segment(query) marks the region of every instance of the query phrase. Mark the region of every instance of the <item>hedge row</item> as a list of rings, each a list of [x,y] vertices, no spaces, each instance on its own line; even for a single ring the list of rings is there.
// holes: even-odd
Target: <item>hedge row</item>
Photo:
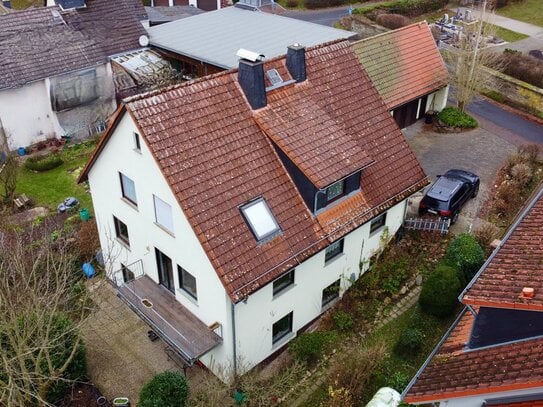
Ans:
[[[347,0],[304,0],[304,4],[307,9],[313,9],[330,7],[339,6],[347,3]]]
[[[57,155],[50,155],[46,156],[29,157],[25,162],[25,167],[32,171],[42,172],[50,170],[55,168],[63,164],[63,160]]]
[[[446,125],[451,127],[464,128],[475,128],[478,126],[478,122],[474,118],[468,114],[454,107],[445,107],[442,111],[438,113],[438,119]]]
[[[374,11],[381,10],[391,13],[404,15],[410,17],[416,17],[426,13],[436,11],[446,6],[448,2],[447,0],[396,0],[387,2],[375,4],[368,6],[355,9],[353,13],[360,14],[368,14]]]

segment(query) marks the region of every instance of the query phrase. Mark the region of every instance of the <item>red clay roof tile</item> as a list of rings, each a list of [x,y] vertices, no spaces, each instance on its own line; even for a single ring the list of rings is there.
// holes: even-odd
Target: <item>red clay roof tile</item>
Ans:
[[[402,200],[428,183],[423,171],[380,97],[354,55],[348,42],[338,42],[306,50],[307,78],[305,83],[289,85],[268,94],[269,106],[255,111],[251,110],[237,82],[237,69],[228,71],[184,85],[130,99],[125,106],[135,121],[222,282],[233,301],[237,302],[371,218]],[[272,140],[293,146],[291,152],[300,155],[299,166],[308,165],[307,169],[321,185],[367,164],[369,156],[375,163],[362,172],[361,193],[324,212],[316,219],[305,204],[272,145]],[[257,243],[239,210],[240,206],[259,196],[265,198],[281,229],[280,235],[265,243]],[[297,116],[294,111],[298,102],[305,109],[316,109],[325,120],[306,114]],[[285,110],[296,126],[283,123],[276,115]],[[281,67],[285,60],[279,58],[266,62],[264,66]],[[97,153],[83,171],[80,180],[85,180]],[[336,159],[342,148],[347,150],[346,163]],[[108,131],[97,148],[102,149],[110,135]],[[315,154],[312,145],[318,146],[324,158]],[[333,141],[331,148],[321,140]]]
[[[482,272],[473,284],[466,292],[462,300],[466,304],[475,304],[506,308],[513,308],[537,310],[543,310],[543,188],[537,197],[516,226],[514,226],[502,244],[496,251]],[[520,297],[523,287],[530,287],[534,289],[534,297],[530,299],[524,299]]]
[[[448,85],[448,74],[429,28],[426,22],[420,22],[356,42],[352,45],[361,63],[364,67],[387,105],[388,109],[392,110],[410,101]]]

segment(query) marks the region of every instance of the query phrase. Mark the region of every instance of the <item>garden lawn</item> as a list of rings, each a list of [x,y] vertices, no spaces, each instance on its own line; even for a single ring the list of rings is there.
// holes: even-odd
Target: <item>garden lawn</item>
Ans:
[[[25,193],[33,202],[37,206],[44,206],[53,211],[65,198],[73,196],[80,201],[80,208],[88,208],[92,213],[92,203],[90,195],[83,186],[76,183],[81,170],[87,161],[95,146],[95,142],[86,142],[86,143],[75,145],[66,145],[60,153],[60,155],[64,162],[61,166],[45,172],[32,172],[21,164],[17,186],[17,194]]]
[[[43,1],[41,0],[12,0],[11,3],[13,9],[24,9],[28,8],[32,6],[38,7],[42,7],[43,5]]]
[[[497,14],[514,19],[542,27],[543,27],[543,8],[540,0],[524,0],[520,2],[512,2],[508,6],[497,9]]]
[[[499,26],[493,25],[491,23],[492,29],[493,31],[494,29],[495,36],[499,37],[500,38],[509,43],[521,40],[527,38],[529,38],[529,36],[524,34],[513,31]]]

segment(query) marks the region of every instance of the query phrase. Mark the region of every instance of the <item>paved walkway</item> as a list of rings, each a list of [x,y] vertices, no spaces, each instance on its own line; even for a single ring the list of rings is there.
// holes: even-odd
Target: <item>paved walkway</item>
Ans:
[[[368,334],[380,328],[400,316],[413,306],[418,300],[421,290],[421,286],[416,286],[406,294],[393,308],[388,316],[375,325]],[[323,368],[319,366],[310,377],[306,377],[304,380],[311,383],[309,387],[305,388],[299,396],[293,401],[288,404],[291,407],[297,407],[301,405],[316,392],[319,387],[323,385],[328,378],[328,368]],[[349,354],[348,350],[342,349],[341,351],[345,354]],[[290,390],[294,390],[299,391],[298,386]],[[366,337],[364,336],[361,341]]]
[[[168,370],[178,371],[182,372],[182,368],[169,358],[164,351],[166,346],[160,339],[152,343],[147,336],[147,332],[150,328],[116,296],[116,291],[111,285],[99,277],[88,281],[89,290],[96,307],[95,313],[87,320],[83,328],[83,333],[86,346],[90,379],[109,400],[122,396],[129,397],[132,405],[136,405],[140,388],[157,373]],[[207,373],[200,368],[194,367],[187,370],[187,378],[191,387],[196,386],[205,379]]]

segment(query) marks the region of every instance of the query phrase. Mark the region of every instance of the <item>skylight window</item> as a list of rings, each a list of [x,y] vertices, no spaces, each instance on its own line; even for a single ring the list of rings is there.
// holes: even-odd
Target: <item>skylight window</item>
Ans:
[[[241,210],[244,217],[255,237],[259,241],[264,240],[280,231],[279,226],[267,204],[264,198],[260,198],[241,207]]]

